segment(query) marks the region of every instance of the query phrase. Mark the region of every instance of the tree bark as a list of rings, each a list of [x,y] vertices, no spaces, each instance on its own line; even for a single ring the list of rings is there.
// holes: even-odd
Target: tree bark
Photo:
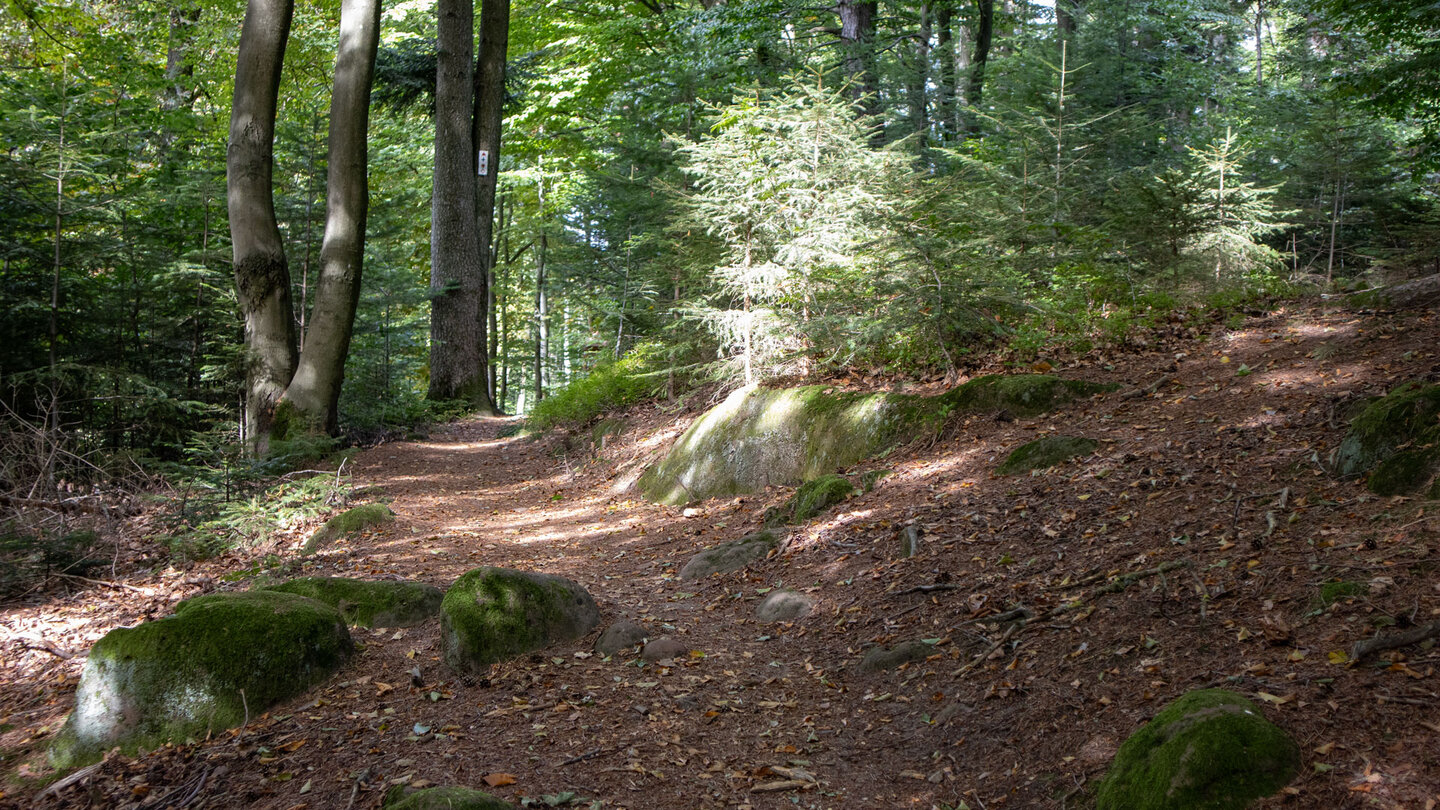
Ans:
[[[851,93],[867,115],[878,116],[881,110],[878,94],[878,85],[874,63],[875,18],[879,2],[858,2],[854,0],[839,0],[834,8],[841,21],[840,35],[844,56],[845,71],[851,83]],[[875,137],[883,141],[883,133],[877,128]]]
[[[479,48],[474,79],[474,108],[472,139],[477,152],[487,152],[486,172],[478,175],[477,188],[476,221],[480,258],[481,309],[479,327],[480,365],[484,379],[482,409],[490,413],[499,413],[494,398],[494,380],[490,363],[489,332],[493,319],[494,297],[489,289],[494,272],[494,219],[496,191],[499,173],[510,7],[510,0],[482,0]]]
[[[930,7],[928,2],[921,2],[919,9],[919,26],[907,90],[912,130],[920,135],[919,145],[922,150],[929,144],[930,121],[927,89],[930,77],[931,41],[932,36]]]
[[[435,143],[432,212],[430,296],[432,300],[429,398],[433,400],[463,399],[478,405],[485,399],[485,380],[480,360],[481,258],[475,219],[476,196],[474,151],[472,147],[473,85],[473,5],[471,0],[439,0],[436,8],[438,20],[437,81],[435,103]]]
[[[368,205],[367,147],[369,101],[380,27],[381,0],[343,0],[328,136],[327,217],[320,257],[321,262],[312,316],[296,372],[283,398],[294,405],[307,430],[335,433],[338,429],[338,404],[360,291]]]
[[[992,46],[994,23],[994,0],[978,0],[979,15],[971,67],[971,74],[966,91],[966,101],[971,110],[969,128],[972,133],[979,131],[979,119],[978,111],[983,99],[983,88],[988,57]]]
[[[264,454],[277,403],[292,377],[297,361],[288,269],[274,211],[272,193],[272,145],[281,68],[293,10],[293,0],[249,0],[240,38],[227,155],[227,189],[233,262],[239,305],[244,315],[246,352],[245,434],[254,453]]]

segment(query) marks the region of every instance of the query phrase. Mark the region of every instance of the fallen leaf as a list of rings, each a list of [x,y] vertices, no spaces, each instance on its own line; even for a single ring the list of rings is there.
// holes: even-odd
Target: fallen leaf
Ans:
[[[515,784],[517,780],[512,774],[500,772],[484,775],[483,780],[488,787],[500,787]]]

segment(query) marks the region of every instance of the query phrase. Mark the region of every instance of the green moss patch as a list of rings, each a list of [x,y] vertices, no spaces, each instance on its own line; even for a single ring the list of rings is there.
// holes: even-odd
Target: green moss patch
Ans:
[[[1036,374],[1004,375],[995,374],[978,377],[938,397],[957,410],[971,412],[991,412],[1006,411],[1016,416],[1027,417],[1037,416],[1078,399],[1117,389],[1116,385],[1063,379],[1052,375]]]
[[[942,395],[930,397],[900,394],[836,392],[822,385],[787,389],[742,388],[696,420],[660,462],[648,468],[638,484],[646,498],[673,505],[758,491],[766,486],[796,485],[881,454],[903,443],[938,432],[951,413],[1005,410],[1020,416],[1036,415],[1063,404],[1113,387],[1040,375],[994,375],[978,378]]]
[[[396,514],[385,504],[371,503],[349,509],[332,518],[323,525],[308,539],[304,547],[304,553],[311,554],[327,546],[338,539],[368,528],[393,522]]]
[[[560,577],[495,567],[483,567],[466,572],[446,593],[440,607],[442,652],[445,662],[457,672],[485,671],[490,665],[557,642],[580,637],[598,625],[600,618],[598,608],[589,593],[577,583]]]
[[[307,577],[292,580],[265,589],[301,595],[321,602],[338,610],[349,625],[372,628],[413,626],[439,614],[443,592],[428,584],[404,581],[371,581],[326,577]]]
[[[679,578],[683,580],[701,579],[717,573],[727,573],[744,567],[753,561],[763,558],[779,544],[780,536],[777,532],[766,530],[747,535],[735,540],[703,551],[693,556],[680,570]]]
[[[1058,436],[1048,436],[1025,444],[1010,453],[1004,462],[996,470],[997,474],[1006,475],[1028,472],[1032,470],[1049,468],[1075,457],[1090,455],[1098,448],[1098,441],[1082,437]]]
[[[1109,773],[1097,791],[1096,810],[1241,810],[1257,799],[1277,792],[1293,778],[1300,764],[1299,748],[1289,736],[1265,719],[1249,700],[1226,690],[1196,690],[1177,699],[1121,745]]]
[[[1440,386],[1406,383],[1397,387],[1386,396],[1371,403],[1353,419],[1333,458],[1334,471],[1343,478],[1371,473],[1367,486],[1379,495],[1398,495],[1420,493],[1439,494],[1436,479],[1440,469]]]
[[[1366,586],[1362,583],[1350,581],[1332,581],[1321,585],[1319,595],[1319,602],[1321,607],[1325,607],[1347,598],[1364,595],[1367,591]]]
[[[802,523],[820,514],[854,494],[858,490],[844,475],[826,474],[802,484],[790,499],[766,513],[765,522],[767,526],[774,527],[786,524],[797,524]]]
[[[273,705],[301,693],[330,675],[350,657],[354,645],[337,610],[303,596],[269,591],[243,593],[216,593],[182,602],[171,617],[111,631],[91,648],[77,691],[75,708],[49,750],[52,764],[65,770],[94,761],[114,745],[129,753],[230,728],[258,715]]]
[[[388,792],[381,806],[383,810],[515,810],[515,806],[484,792],[462,787],[438,787],[415,790],[409,790],[402,786],[397,786]]]

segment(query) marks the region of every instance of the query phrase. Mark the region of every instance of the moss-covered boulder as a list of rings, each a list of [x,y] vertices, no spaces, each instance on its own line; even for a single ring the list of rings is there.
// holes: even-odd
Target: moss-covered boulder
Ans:
[[[1293,778],[1301,762],[1298,746],[1287,734],[1266,720],[1257,708],[1244,697],[1222,689],[1195,690],[1174,701],[1121,745],[1108,774],[1097,790],[1097,810],[1241,810],[1256,800],[1279,791]]]
[[[1333,458],[1334,471],[1343,478],[1371,473],[1366,486],[1380,495],[1400,495],[1424,492],[1433,497],[1440,496],[1440,484],[1436,480],[1440,470],[1440,385],[1425,385],[1406,383],[1397,387],[1386,396],[1371,403],[1353,419]]]
[[[228,729],[260,714],[278,702],[302,693],[331,674],[351,656],[353,647],[349,632],[336,609],[295,594],[256,590],[248,593],[216,593],[179,603],[173,616],[110,632],[92,647],[77,688],[75,708],[49,750],[53,765],[65,770],[97,759],[115,745],[128,753]]]
[[[727,573],[744,567],[753,561],[763,558],[778,546],[781,536],[775,531],[766,530],[746,535],[736,540],[707,549],[693,556],[680,570],[679,578],[683,580],[701,579],[717,573]]]
[[[406,581],[373,581],[328,577],[307,577],[292,580],[266,589],[305,596],[336,608],[349,625],[371,628],[406,627],[421,623],[437,615],[444,595],[440,589],[428,584]]]
[[[381,806],[382,810],[516,810],[516,806],[481,791],[457,786],[437,787],[413,790],[398,786],[388,792]]]
[[[579,584],[562,577],[495,567],[481,567],[463,574],[446,593],[440,607],[442,654],[447,665],[459,672],[485,671],[490,665],[554,643],[583,636],[600,623],[599,610],[590,594]]]
[[[672,505],[757,491],[769,485],[793,486],[885,452],[899,444],[939,430],[949,413],[1005,410],[1020,417],[1034,415],[1109,387],[1043,375],[992,375],[980,377],[942,395],[930,397],[903,394],[836,392],[822,385],[787,389],[742,388],[696,420],[660,462],[648,468],[637,484],[647,498]]]
[[[877,672],[896,668],[904,664],[923,660],[935,652],[934,647],[921,641],[906,641],[889,648],[876,646],[870,649],[862,658],[859,667],[863,672]]]
[[[997,474],[1010,475],[1049,468],[1075,457],[1090,455],[1097,449],[1098,443],[1094,440],[1082,437],[1062,436],[1047,436],[1027,443],[1015,449],[997,469]]]
[[[312,534],[304,546],[304,553],[308,554],[316,552],[341,538],[370,527],[387,524],[394,521],[396,515],[386,504],[372,503],[351,508],[330,519]]]
[[[844,476],[837,474],[827,474],[806,482],[799,487],[793,496],[784,503],[768,512],[765,517],[765,525],[773,527],[789,524],[800,524],[826,511],[858,491],[856,486]]]

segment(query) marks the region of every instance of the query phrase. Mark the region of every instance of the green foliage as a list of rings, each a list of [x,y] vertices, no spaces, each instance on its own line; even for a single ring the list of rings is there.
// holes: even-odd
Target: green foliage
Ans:
[[[234,548],[244,548],[264,544],[274,533],[314,519],[345,500],[350,490],[349,480],[328,473],[291,480],[281,480],[243,497],[229,497],[223,492],[192,487],[185,495],[175,515],[168,540],[172,552],[182,557],[204,559]]]
[[[675,369],[673,354],[657,342],[646,342],[633,347],[621,360],[600,363],[586,376],[568,385],[537,404],[526,421],[531,430],[544,431],[559,425],[581,426],[608,412],[623,408],[658,394],[674,383],[671,375],[678,375],[684,387],[685,369]]]
[[[1319,602],[1321,607],[1327,607],[1343,599],[1362,595],[1367,591],[1363,583],[1348,581],[1332,581],[1321,584],[1319,595]]]
[[[31,534],[12,530],[0,532],[0,596],[11,596],[35,587],[54,574],[86,575],[95,569],[109,564],[109,560],[94,554],[100,539],[95,532],[86,530],[72,531],[61,534]]]

